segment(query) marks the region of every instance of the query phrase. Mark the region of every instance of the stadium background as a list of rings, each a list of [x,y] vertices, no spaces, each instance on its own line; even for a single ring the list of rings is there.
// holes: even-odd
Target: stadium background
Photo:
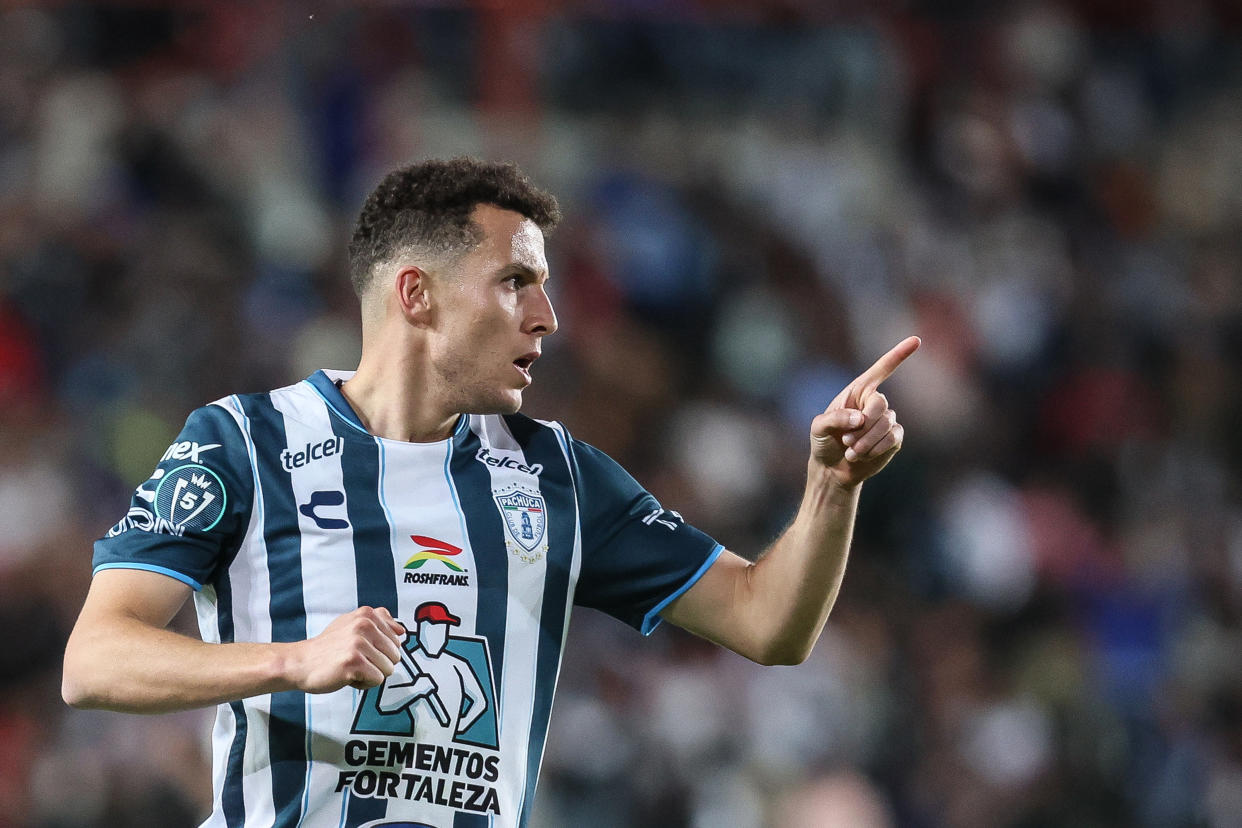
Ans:
[[[1223,0],[983,3],[655,0],[444,3],[234,3],[0,4],[0,789],[0,826],[191,826],[208,805],[207,712],[145,718],[67,710],[58,699],[60,652],[89,580],[90,542],[116,520],[191,408],[228,392],[271,388],[355,359],[358,337],[342,253],[357,205],[385,170],[417,157],[470,153],[518,161],[561,198],[568,219],[549,244],[561,333],[549,340],[526,411],[558,419],[623,462],[666,503],[737,549],[756,551],[782,527],[798,497],[808,421],[851,376],[904,334],[919,332],[925,345],[887,389],[907,428],[907,449],[866,489],[850,570],[833,620],[808,664],[764,670],[665,627],[648,641],[606,617],[578,612],[553,714],[537,826],[1238,826],[1242,817],[1242,439],[1242,11]]]

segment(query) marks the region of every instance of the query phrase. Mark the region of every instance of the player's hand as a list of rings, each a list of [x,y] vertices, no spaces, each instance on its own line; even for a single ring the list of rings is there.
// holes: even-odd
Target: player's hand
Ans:
[[[400,647],[406,635],[406,629],[395,620],[386,608],[361,607],[334,620],[316,637],[293,644],[289,667],[290,678],[297,688],[310,693],[332,692],[346,686],[363,689],[379,685],[392,673],[400,659]]]
[[[905,432],[884,394],[878,391],[878,386],[920,347],[921,339],[911,336],[902,341],[842,390],[823,412],[812,420],[810,435],[812,464],[819,464],[828,470],[838,484],[847,487],[854,487],[884,468],[901,447]]]

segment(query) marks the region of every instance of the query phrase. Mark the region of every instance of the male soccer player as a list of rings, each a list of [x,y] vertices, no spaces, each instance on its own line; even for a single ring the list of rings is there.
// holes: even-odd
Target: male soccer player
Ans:
[[[518,826],[528,822],[571,605],[597,607],[648,634],[662,618],[764,664],[803,661],[821,632],[842,580],[861,482],[885,466],[902,445],[903,430],[878,387],[920,344],[911,336],[841,392],[811,424],[807,485],[796,519],[756,564],[736,556],[662,506],[611,459],[552,424],[517,415],[544,337],[558,326],[548,295],[544,235],[559,219],[557,204],[511,166],[458,159],[423,163],[390,173],[365,202],[350,245],[351,275],[363,309],[363,354],[356,372],[320,371],[300,383],[268,393],[229,396],[195,411],[119,522],[95,545],[95,576],[65,653],[63,696],[72,705],[151,713],[218,704],[214,735],[214,808],[208,826]],[[166,625],[193,592],[202,641],[172,633]]]

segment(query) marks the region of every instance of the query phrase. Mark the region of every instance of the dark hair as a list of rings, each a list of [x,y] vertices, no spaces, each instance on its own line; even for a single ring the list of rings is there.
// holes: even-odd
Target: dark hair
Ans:
[[[435,255],[469,251],[482,241],[481,229],[470,218],[476,205],[489,204],[524,215],[548,233],[562,218],[555,197],[536,188],[515,164],[488,162],[466,156],[448,160],[429,160],[389,172],[365,201],[349,243],[350,275],[355,290],[361,297],[369,285],[373,268],[407,246],[418,246]]]

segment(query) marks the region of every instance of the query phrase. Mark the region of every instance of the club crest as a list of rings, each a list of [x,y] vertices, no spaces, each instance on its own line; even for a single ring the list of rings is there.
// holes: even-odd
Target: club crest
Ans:
[[[536,492],[520,486],[515,486],[494,495],[494,499],[504,520],[510,541],[506,544],[515,555],[526,563],[536,563],[547,552],[546,531],[546,508],[544,498]]]

